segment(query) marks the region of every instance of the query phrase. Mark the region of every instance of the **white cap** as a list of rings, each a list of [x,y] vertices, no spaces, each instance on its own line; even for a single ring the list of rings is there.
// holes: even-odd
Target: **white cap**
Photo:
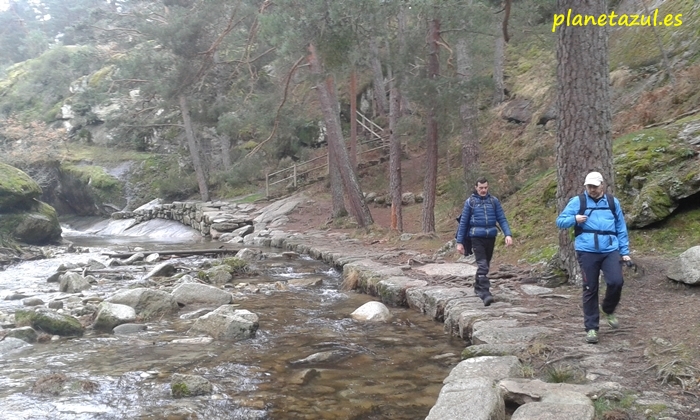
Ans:
[[[588,185],[599,186],[604,182],[602,175],[598,172],[590,172],[586,177],[584,182],[584,186]]]

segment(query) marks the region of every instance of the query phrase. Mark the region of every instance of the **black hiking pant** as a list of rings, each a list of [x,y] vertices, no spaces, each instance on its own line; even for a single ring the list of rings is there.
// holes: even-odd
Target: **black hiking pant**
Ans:
[[[595,253],[576,251],[578,261],[582,271],[583,283],[583,291],[582,298],[584,317],[584,324],[586,331],[599,329],[599,277],[601,269],[606,283],[606,290],[602,305],[603,312],[607,314],[613,314],[621,298],[623,283],[623,278],[619,252],[615,251],[608,253]]]
[[[490,282],[487,276],[490,266],[490,262],[492,258],[495,244],[495,238],[491,238],[471,237],[472,247],[477,265],[476,279],[474,285],[474,291],[482,300],[491,295],[490,290]]]

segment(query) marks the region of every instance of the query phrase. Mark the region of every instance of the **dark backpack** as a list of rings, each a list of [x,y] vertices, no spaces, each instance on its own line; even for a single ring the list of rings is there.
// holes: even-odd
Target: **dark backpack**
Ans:
[[[605,195],[609,205],[609,208],[613,215],[615,219],[615,224],[617,224],[618,218],[616,206],[614,198],[612,194],[606,193]],[[587,205],[587,200],[584,192],[578,196],[580,205],[579,211],[576,215],[585,215],[585,211],[588,210]],[[577,223],[574,227],[574,236],[578,236],[583,233],[584,233],[584,229],[580,226]],[[607,232],[591,231],[592,233],[611,234],[616,235],[616,232]],[[595,210],[600,210],[600,208],[590,208],[591,212]]]

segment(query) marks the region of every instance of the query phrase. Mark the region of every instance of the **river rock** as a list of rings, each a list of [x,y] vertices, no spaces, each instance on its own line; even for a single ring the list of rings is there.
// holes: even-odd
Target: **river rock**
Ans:
[[[187,305],[194,304],[202,304],[218,306],[232,303],[233,299],[232,294],[216,287],[197,283],[183,283],[173,290],[172,295],[175,301],[181,304]]]
[[[236,309],[233,305],[223,305],[214,311],[203,316],[197,319],[187,334],[200,333],[205,333],[217,339],[224,340],[239,340],[254,337],[259,325],[257,315],[247,310]]]
[[[219,265],[211,268],[205,271],[208,280],[210,284],[220,285],[225,284],[231,281],[233,277],[229,271],[229,266],[225,265]]]
[[[253,250],[249,248],[243,248],[236,253],[236,258],[238,258],[242,260],[250,262],[252,261],[256,261],[261,259],[262,253],[259,251]]]
[[[57,309],[55,310],[62,309],[64,305],[64,304],[62,300],[53,300],[48,303],[48,307],[51,309]]]
[[[24,341],[27,343],[36,343],[38,334],[30,325],[25,327],[13,328],[7,332],[7,337],[13,337]]]
[[[5,355],[18,350],[31,346],[32,345],[20,339],[12,337],[7,337],[0,342],[0,355]]]
[[[40,306],[44,304],[43,300],[39,298],[35,297],[31,297],[23,300],[22,302],[24,306]]]
[[[113,328],[119,325],[135,321],[136,317],[136,310],[130,306],[106,302],[101,302],[98,309],[93,326],[93,329],[105,331],[112,331]]]
[[[46,203],[36,201],[34,206],[28,211],[17,213],[4,215],[0,220],[0,230],[8,232],[18,241],[34,245],[42,245],[55,242],[60,240],[62,232],[55,209]]]
[[[175,274],[176,270],[173,264],[169,262],[163,262],[152,269],[143,279],[144,280],[148,279],[152,277],[167,277],[171,276]]]
[[[77,273],[70,272],[60,276],[59,279],[60,284],[59,289],[61,292],[68,293],[77,293],[90,288],[91,286],[87,279]]]
[[[695,285],[700,284],[700,246],[695,246],[683,252],[674,262],[670,264],[667,270],[667,276],[669,279],[691,285]]]
[[[124,259],[124,264],[126,265],[130,265],[135,263],[136,262],[141,261],[145,258],[145,254],[142,252],[137,252],[125,260]]]
[[[391,320],[392,316],[388,308],[380,302],[373,301],[375,302],[368,302],[363,305],[354,311],[351,315],[352,318],[359,321],[374,322],[387,322]]]
[[[178,398],[209,394],[213,391],[213,386],[209,381],[202,377],[197,375],[186,375],[177,373],[173,375],[171,382],[171,392],[173,397]]]
[[[18,326],[30,326],[36,330],[42,331],[49,334],[63,336],[83,336],[84,328],[77,319],[69,315],[59,314],[51,310],[42,308],[36,310],[26,309],[18,309],[15,314],[15,319]]]
[[[178,311],[179,307],[175,299],[167,292],[145,288],[134,288],[136,289],[125,290],[121,291],[106,299],[107,302],[126,305],[134,308],[139,317],[145,320],[151,319],[165,315],[169,315]]]
[[[136,333],[148,330],[147,329],[147,325],[144,324],[126,323],[117,326],[113,328],[113,333],[116,335],[124,335]]]

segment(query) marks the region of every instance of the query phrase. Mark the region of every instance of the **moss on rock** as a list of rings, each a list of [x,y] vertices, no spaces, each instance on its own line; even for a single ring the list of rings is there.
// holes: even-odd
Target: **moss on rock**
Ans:
[[[41,310],[19,309],[15,314],[15,321],[18,326],[31,326],[33,329],[50,334],[64,336],[83,336],[84,328],[77,319],[71,316],[59,314],[49,310]]]
[[[38,198],[42,193],[40,186],[34,180],[21,170],[6,164],[0,162],[0,213],[10,212],[27,209],[32,206],[34,199]]]

